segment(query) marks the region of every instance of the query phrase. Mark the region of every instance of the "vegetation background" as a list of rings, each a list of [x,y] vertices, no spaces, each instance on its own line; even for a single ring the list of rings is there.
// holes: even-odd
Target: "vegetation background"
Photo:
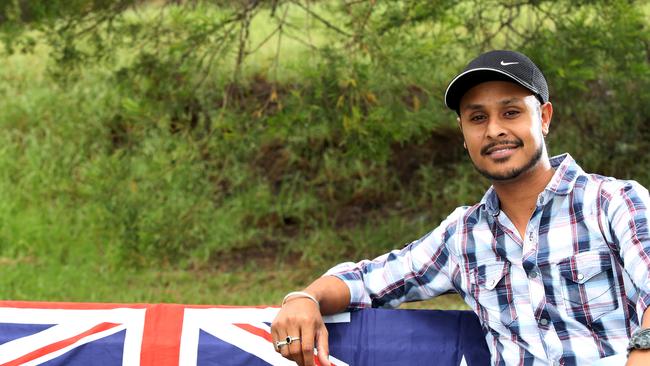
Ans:
[[[256,1],[12,0],[0,2],[0,127],[0,297],[20,300],[128,302],[165,302],[250,305],[277,303],[284,293],[302,287],[337,262],[373,257],[426,234],[457,206],[476,202],[489,184],[474,171],[463,149],[454,113],[445,109],[442,99],[447,82],[470,58],[487,49],[508,48],[523,51],[538,63],[548,80],[555,113],[548,145],[553,154],[569,151],[586,170],[650,184],[650,34],[648,1],[496,0],[427,1],[291,0]],[[463,308],[457,297],[445,297],[419,306],[438,308]]]

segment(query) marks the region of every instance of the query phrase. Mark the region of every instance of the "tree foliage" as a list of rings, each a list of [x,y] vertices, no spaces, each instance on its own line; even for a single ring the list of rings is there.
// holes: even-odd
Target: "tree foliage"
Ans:
[[[285,254],[297,251],[292,243],[301,242],[299,253],[311,258],[335,256],[342,251],[357,257],[373,251],[372,240],[394,247],[396,238],[431,228],[454,206],[476,202],[484,188],[465,156],[453,113],[445,109],[441,100],[448,80],[472,57],[487,49],[508,48],[522,51],[536,60],[548,79],[556,112],[549,144],[552,152],[569,151],[589,170],[650,183],[648,146],[650,139],[650,39],[647,4],[635,1],[507,0],[366,1],[250,0],[228,1],[15,1],[4,2],[0,9],[6,53],[33,52],[39,44],[47,45],[51,59],[48,71],[62,89],[101,104],[94,115],[75,116],[90,119],[83,128],[69,127],[78,148],[69,168],[83,172],[74,184],[85,199],[72,199],[69,204],[91,207],[88,225],[123,257],[144,265],[158,252],[170,263],[210,263],[214,257],[233,250],[271,248]],[[378,238],[363,230],[382,226],[393,214],[406,218],[403,226]],[[91,78],[103,86],[80,92]],[[330,252],[324,241],[341,243]],[[64,162],[71,156],[58,155]]]

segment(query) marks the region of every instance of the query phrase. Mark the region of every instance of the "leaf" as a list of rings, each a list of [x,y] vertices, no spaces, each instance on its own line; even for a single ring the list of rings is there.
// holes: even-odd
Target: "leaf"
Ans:
[[[365,94],[365,98],[368,103],[371,104],[378,104],[378,102],[377,98],[374,93],[370,92],[369,92]]]
[[[123,97],[125,98],[122,98],[121,104],[125,111],[126,111],[131,114],[140,114],[141,109],[140,104],[133,99],[128,97]]]
[[[336,107],[338,108],[342,108],[344,106],[345,100],[345,95],[340,95],[338,99],[337,100]]]
[[[417,95],[413,95],[412,98],[412,102],[413,110],[417,112],[418,111],[420,110],[421,104],[420,100]]]

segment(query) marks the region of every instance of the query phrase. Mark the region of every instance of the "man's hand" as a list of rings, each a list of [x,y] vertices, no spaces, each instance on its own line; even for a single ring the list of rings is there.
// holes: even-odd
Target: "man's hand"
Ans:
[[[317,348],[319,363],[323,366],[329,366],[328,332],[324,324],[321,313],[327,315],[343,312],[350,302],[350,292],[347,285],[341,280],[334,276],[324,276],[317,279],[305,289],[303,295],[290,296],[294,293],[288,295],[280,311],[271,325],[271,331],[274,343],[285,341],[289,336],[293,339],[299,336],[300,340],[291,341],[289,345],[282,345],[278,351],[285,357],[296,362],[299,366],[314,366],[314,348]],[[304,297],[305,293],[311,297]]]
[[[274,342],[284,340],[289,336],[293,338],[300,337],[300,341],[293,341],[287,345],[280,346],[279,351],[284,357],[294,361],[301,366],[314,366],[314,349],[316,345],[319,361],[322,366],[329,366],[328,333],[323,321],[318,305],[310,299],[296,296],[288,299],[274,320],[271,325],[271,331]]]

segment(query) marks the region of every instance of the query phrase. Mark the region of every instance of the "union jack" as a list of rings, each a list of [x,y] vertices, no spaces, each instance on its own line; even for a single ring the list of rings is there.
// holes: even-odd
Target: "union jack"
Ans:
[[[253,307],[197,306],[174,304],[115,304],[0,301],[0,366],[36,365],[53,366],[205,366],[209,365],[242,366],[296,365],[274,351],[269,326],[279,310],[275,307]],[[429,365],[434,359],[436,365],[451,366],[481,366],[489,364],[489,354],[476,315],[466,311],[394,310],[368,309],[360,311],[324,317],[330,336],[330,362],[336,366]]]

